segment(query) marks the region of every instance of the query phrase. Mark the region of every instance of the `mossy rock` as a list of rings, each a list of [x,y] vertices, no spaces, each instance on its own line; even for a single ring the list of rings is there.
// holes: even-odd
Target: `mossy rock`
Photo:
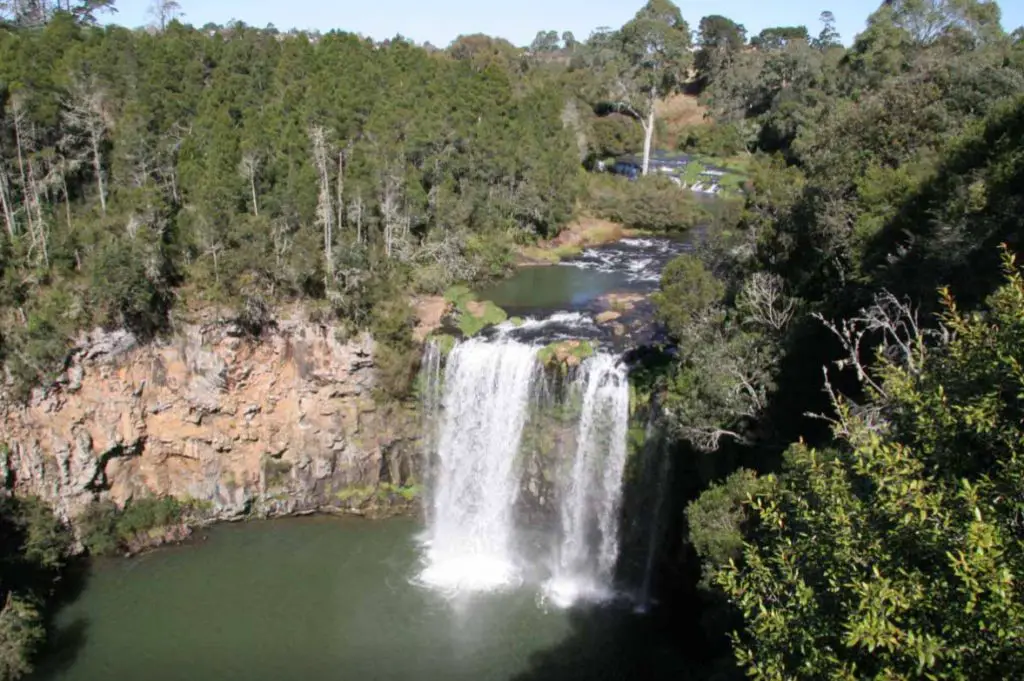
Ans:
[[[560,341],[547,345],[538,352],[538,360],[546,367],[551,368],[555,367],[570,368],[579,366],[583,360],[594,355],[596,351],[595,346],[590,340],[572,340]]]
[[[430,340],[437,344],[442,356],[448,356],[454,348],[458,340],[453,335],[445,333],[436,333],[429,336]]]
[[[457,285],[449,288],[445,294],[445,298],[454,308],[454,323],[465,337],[470,337],[474,336],[487,327],[502,323],[508,319],[507,313],[491,301],[478,301],[472,291],[464,285]]]
[[[452,286],[445,291],[444,296],[445,300],[457,308],[461,308],[469,301],[475,300],[475,296],[468,286],[460,284]]]
[[[472,301],[467,304],[467,311],[459,316],[458,325],[461,331],[468,337],[474,336],[485,328],[504,322],[509,317],[505,311],[490,301],[477,302]]]
[[[407,502],[411,502],[419,498],[422,492],[422,487],[415,483],[403,486],[386,483],[381,483],[377,490],[378,498],[385,501],[390,500],[392,496],[396,496]]]
[[[375,490],[375,486],[367,486],[363,487],[357,486],[351,486],[338,491],[335,495],[340,502],[347,503],[352,506],[358,506],[365,502],[374,495]]]

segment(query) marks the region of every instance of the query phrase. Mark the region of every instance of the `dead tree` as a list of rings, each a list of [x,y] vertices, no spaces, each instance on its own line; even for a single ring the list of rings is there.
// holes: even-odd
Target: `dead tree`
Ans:
[[[10,239],[13,244],[16,238],[16,225],[14,217],[14,212],[10,195],[10,184],[4,164],[0,159],[0,208],[3,212],[6,228]]]
[[[326,286],[330,288],[334,280],[333,241],[334,214],[332,202],[328,161],[328,145],[325,131],[322,126],[314,125],[309,128],[309,134],[312,145],[314,165],[318,173],[320,188],[317,209],[317,219],[323,230]]]
[[[239,172],[249,183],[251,194],[253,212],[254,216],[259,216],[259,208],[255,182],[256,176],[258,172],[260,164],[260,160],[258,156],[255,152],[247,152],[243,155],[239,165]]]
[[[94,81],[75,80],[70,89],[71,96],[65,100],[64,120],[67,127],[80,132],[87,146],[86,153],[90,160],[97,185],[102,214],[107,215],[105,177],[102,154],[104,141],[109,128],[105,102],[105,95]]]

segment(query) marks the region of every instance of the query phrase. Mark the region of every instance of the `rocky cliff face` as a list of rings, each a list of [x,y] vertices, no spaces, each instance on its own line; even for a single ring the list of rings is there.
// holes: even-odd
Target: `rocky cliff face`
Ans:
[[[120,504],[142,494],[169,495],[208,502],[219,519],[249,514],[278,515],[330,509],[379,513],[415,503],[420,422],[412,408],[377,405],[372,394],[375,376],[372,340],[367,337],[340,343],[331,328],[312,324],[283,322],[258,341],[241,338],[231,326],[188,327],[167,342],[140,346],[128,332],[98,333],[83,339],[56,387],[37,391],[28,405],[0,404],[4,427],[0,445],[8,444],[0,459],[0,473],[17,492],[40,495],[65,517],[74,519],[92,500],[108,498]]]

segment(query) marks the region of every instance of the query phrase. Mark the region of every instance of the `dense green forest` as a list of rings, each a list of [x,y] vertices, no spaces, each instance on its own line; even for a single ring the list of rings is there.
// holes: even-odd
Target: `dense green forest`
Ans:
[[[467,39],[445,52],[431,52],[400,39],[378,44],[349,34],[286,34],[236,25],[198,29],[173,21],[161,32],[87,26],[74,14],[58,12],[42,25],[0,27],[0,102],[2,106],[0,185],[4,229],[0,244],[1,360],[20,385],[41,381],[61,361],[69,336],[92,325],[125,326],[146,337],[169,325],[169,310],[223,304],[258,324],[273,303],[303,297],[357,330],[373,325],[371,311],[403,289],[438,292],[450,283],[501,274],[511,262],[511,245],[555,233],[574,210],[580,154],[573,131],[562,124],[565,100],[557,86],[501,60],[501,44],[490,39]]]
[[[688,225],[694,210],[655,178],[604,186],[582,170],[597,159],[664,146],[657,101],[682,91],[700,97],[710,119],[676,135],[680,149],[744,158],[750,173],[742,210],[666,270],[655,303],[675,347],[651,375],[651,390],[675,441],[679,548],[666,572],[702,624],[695,678],[823,679],[1024,678],[1024,483],[1021,444],[1024,290],[1017,261],[1024,218],[1024,30],[1004,33],[997,4],[986,0],[887,0],[846,48],[825,11],[819,29],[775,26],[749,37],[744,26],[719,15],[688,23],[669,0],[651,0],[622,29],[598,31],[585,40],[546,30],[526,49],[486,36],[464,36],[442,51],[397,39],[379,43],[343,33],[311,34],[233,25],[196,28],[172,20],[146,31],[96,26],[96,13],[112,3],[83,2],[51,11],[41,3],[0,4],[0,274],[0,354],[7,391],[22,394],[61,366],[74,334],[93,326],[126,326],[144,337],[162,333],[181,318],[213,309],[258,333],[280,303],[301,299],[314,314],[374,333],[383,345],[382,367],[399,388],[415,368],[407,292],[438,293],[454,282],[499,276],[512,266],[515,246],[555,235],[581,207],[659,230]],[[38,600],[48,587],[16,588],[5,564],[0,634],[8,677],[25,671],[24,652],[38,641]],[[59,523],[27,503],[6,515],[21,530],[9,554],[54,569],[68,548],[54,539],[43,556],[34,537],[60,535]]]
[[[1020,449],[1024,298],[1017,261],[1024,225],[1024,30],[1004,34],[995,2],[924,2],[906,0],[883,3],[848,49],[839,44],[829,12],[816,39],[805,27],[779,27],[748,38],[743,27],[724,17],[706,17],[699,23],[696,84],[716,123],[703,137],[737,141],[758,155],[738,228],[712,237],[699,252],[676,261],[665,271],[658,310],[678,344],[678,356],[659,379],[667,418],[684,445],[677,457],[686,470],[687,526],[688,562],[701,562],[695,598],[701,604],[709,650],[717,640],[722,657],[708,660],[709,673],[767,679],[999,679],[1024,676],[1024,482]]]

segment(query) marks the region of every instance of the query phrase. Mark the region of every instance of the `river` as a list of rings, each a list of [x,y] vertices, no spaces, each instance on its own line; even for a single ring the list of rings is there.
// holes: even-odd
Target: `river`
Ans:
[[[132,560],[96,560],[77,599],[59,614],[52,638],[55,648],[33,679],[52,681],[420,681],[679,678],[681,661],[675,656],[676,642],[650,618],[634,614],[630,608],[611,606],[565,609],[544,607],[535,588],[450,598],[414,584],[419,562],[416,537],[422,528],[409,519],[378,521],[318,517],[264,521],[212,527],[190,545],[159,550]]]

